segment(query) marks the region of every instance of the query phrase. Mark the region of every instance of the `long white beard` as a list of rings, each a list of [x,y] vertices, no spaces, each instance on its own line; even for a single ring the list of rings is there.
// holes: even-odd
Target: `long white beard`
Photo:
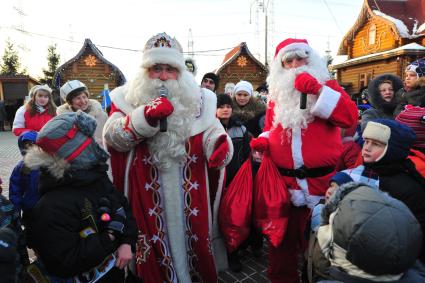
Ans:
[[[314,120],[314,115],[310,112],[316,103],[318,98],[316,95],[307,95],[307,105],[306,109],[300,109],[300,92],[294,88],[294,84],[296,76],[301,73],[306,72],[313,76],[322,84],[326,82],[329,78],[329,74],[321,58],[311,53],[308,59],[308,64],[295,69],[284,69],[281,62],[273,62],[270,74],[267,80],[269,87],[269,99],[275,103],[274,111],[273,126],[281,125],[285,129],[303,129],[307,128],[308,124]]]
[[[158,88],[163,85],[168,89],[168,95],[167,97],[174,107],[174,111],[167,119],[167,131],[158,133],[147,141],[153,164],[161,169],[169,168],[173,165],[178,164],[183,164],[187,159],[186,143],[190,135],[191,126],[196,116],[199,112],[201,99],[200,96],[200,88],[196,83],[192,75],[184,71],[180,75],[179,80],[168,80],[164,82],[158,79],[150,79],[143,70],[138,77],[130,86],[126,96],[126,100],[135,106],[145,105],[153,99],[158,97]]]

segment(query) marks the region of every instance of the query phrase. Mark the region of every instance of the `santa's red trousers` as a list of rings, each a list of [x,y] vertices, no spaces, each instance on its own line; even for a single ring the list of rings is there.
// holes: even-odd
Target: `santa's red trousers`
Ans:
[[[285,237],[280,245],[276,248],[270,245],[269,254],[269,262],[268,275],[272,283],[299,283],[300,281],[298,269],[299,254],[304,252],[307,245],[305,230],[310,217],[310,210],[306,207],[297,207],[291,206],[289,216],[287,229]]]

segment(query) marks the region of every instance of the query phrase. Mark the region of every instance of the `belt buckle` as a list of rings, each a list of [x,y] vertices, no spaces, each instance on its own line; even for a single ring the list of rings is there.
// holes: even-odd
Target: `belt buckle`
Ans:
[[[295,177],[299,179],[305,179],[307,176],[307,172],[305,167],[303,165],[302,167],[295,169]]]

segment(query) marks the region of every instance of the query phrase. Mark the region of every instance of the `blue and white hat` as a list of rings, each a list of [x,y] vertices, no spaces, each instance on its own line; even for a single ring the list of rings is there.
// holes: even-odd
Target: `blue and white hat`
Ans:
[[[407,66],[406,71],[411,71],[416,73],[418,78],[421,77],[425,76],[425,59],[418,59]]]

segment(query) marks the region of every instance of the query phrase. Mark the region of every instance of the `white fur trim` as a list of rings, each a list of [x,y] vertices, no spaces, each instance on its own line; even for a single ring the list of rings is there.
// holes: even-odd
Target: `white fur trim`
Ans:
[[[25,128],[25,119],[24,115],[26,111],[26,107],[27,106],[23,105],[16,111],[14,120],[13,122],[12,131],[16,129],[20,129]]]
[[[129,125],[134,131],[136,135],[140,138],[148,138],[154,136],[159,130],[159,124],[155,127],[150,126],[145,117],[144,112],[145,106],[139,106],[139,107],[133,110],[130,115],[130,121]]]
[[[182,188],[183,183],[181,177],[181,170],[180,166],[173,166],[172,168],[160,170],[160,178],[161,190],[163,198],[165,219],[167,230],[168,242],[170,250],[172,256],[173,266],[177,274],[178,282],[191,282],[188,266],[186,240],[185,222],[185,217],[183,214],[184,208]]]
[[[268,139],[269,137],[270,132],[268,131],[262,133],[257,137],[263,137]]]
[[[167,48],[164,47],[160,48],[154,48],[144,51],[143,56],[142,63],[142,67],[147,69],[157,64],[167,64],[172,66],[176,68],[181,72],[186,70],[185,60],[181,52],[176,49],[172,48]]]
[[[110,92],[110,96],[111,100],[118,109],[127,115],[131,113],[131,112],[135,107],[127,102],[125,99],[126,86],[127,88],[128,84],[116,88]]]
[[[219,169],[224,168],[231,161],[233,154],[233,144],[231,139],[227,134],[224,129],[222,125],[216,117],[215,122],[215,124],[210,126],[203,134],[203,149],[206,157],[208,160],[211,156],[214,150],[215,144],[218,138],[223,135],[226,135],[228,144],[229,146],[229,151],[226,156],[225,160],[223,160],[223,164],[219,167]]]
[[[331,115],[336,107],[337,104],[341,96],[342,95],[338,92],[326,86],[323,86],[321,93],[319,95],[318,99],[311,112],[316,116],[321,118],[324,119],[328,119]]]
[[[294,164],[294,168],[298,168],[304,165],[304,163],[302,153],[302,137],[301,128],[295,128],[297,129],[292,129],[292,134],[291,136],[292,140],[291,144],[292,156]]]
[[[70,164],[66,160],[62,158],[58,158],[45,152],[39,147],[33,147],[29,149],[24,157],[24,162],[27,167],[33,170],[36,169],[38,170],[41,167],[45,167],[57,180],[63,177],[66,170],[70,168]]]
[[[298,206],[297,207],[306,205],[307,203],[304,193],[302,190],[293,190],[289,189],[289,191],[291,195],[291,201],[294,206]]]
[[[191,130],[191,136],[194,136],[204,131],[210,127],[217,121],[216,114],[217,97],[215,93],[205,88],[201,88],[201,99],[200,112],[198,116],[193,123]]]
[[[293,43],[288,45],[283,48],[280,49],[274,60],[276,60],[278,61],[280,66],[281,66],[282,60],[283,55],[287,52],[293,50],[304,50],[311,53],[312,49],[308,44],[301,42],[296,42],[298,43]]]

